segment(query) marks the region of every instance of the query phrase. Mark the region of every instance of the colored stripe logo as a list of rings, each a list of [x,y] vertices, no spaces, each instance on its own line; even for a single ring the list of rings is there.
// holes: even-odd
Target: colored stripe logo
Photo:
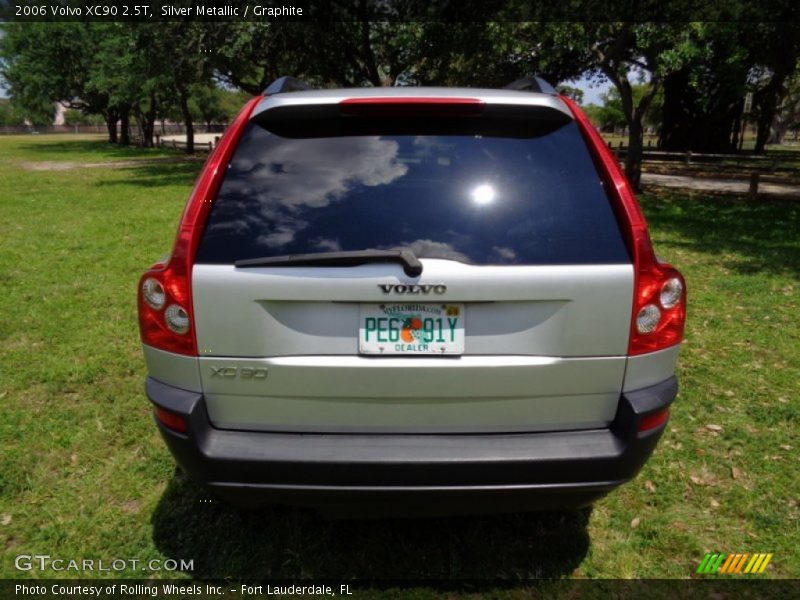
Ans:
[[[697,574],[750,574],[763,573],[771,559],[773,555],[772,553],[754,553],[756,554],[745,553],[725,554],[721,553],[714,554],[708,553],[701,562],[696,571]]]

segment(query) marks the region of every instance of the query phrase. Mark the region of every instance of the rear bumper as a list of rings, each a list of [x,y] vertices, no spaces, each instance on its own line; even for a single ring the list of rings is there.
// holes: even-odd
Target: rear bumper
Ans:
[[[157,406],[184,417],[188,425],[186,435],[173,431],[157,421],[161,434],[179,464],[193,480],[215,487],[222,495],[246,504],[272,503],[332,508],[359,505],[383,506],[395,513],[398,505],[410,509],[438,506],[441,512],[453,513],[492,510],[515,510],[576,507],[587,504],[635,476],[654,449],[665,424],[645,432],[636,431],[641,418],[667,407],[677,395],[677,380],[672,377],[656,385],[623,394],[615,420],[609,429],[558,432],[495,434],[400,435],[267,433],[216,429],[211,426],[202,394],[174,388],[149,377],[146,384],[147,397]]]

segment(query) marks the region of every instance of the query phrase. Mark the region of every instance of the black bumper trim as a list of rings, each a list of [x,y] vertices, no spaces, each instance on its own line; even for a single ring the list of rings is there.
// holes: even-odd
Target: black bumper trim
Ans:
[[[551,493],[576,491],[597,492],[596,496],[634,477],[652,452],[665,426],[642,433],[637,432],[638,421],[644,416],[669,406],[677,394],[677,380],[673,377],[654,386],[623,394],[612,426],[607,429],[557,432],[494,434],[295,434],[219,430],[211,427],[202,394],[179,389],[149,378],[146,383],[147,395],[154,404],[186,418],[188,434],[179,434],[158,423],[159,429],[176,460],[191,478],[223,490],[260,492],[274,499],[289,498],[289,503],[313,496],[381,495],[391,493],[422,495],[470,491],[479,495],[491,492]]]

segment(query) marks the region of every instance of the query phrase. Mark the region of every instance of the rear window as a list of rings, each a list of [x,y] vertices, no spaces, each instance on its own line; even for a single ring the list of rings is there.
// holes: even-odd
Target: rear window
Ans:
[[[409,249],[421,258],[441,258],[479,265],[607,264],[630,262],[620,230],[600,179],[576,124],[527,124],[476,119],[442,120],[375,120],[353,117],[266,125],[250,122],[234,155],[210,215],[196,259],[200,263],[230,264],[242,259],[323,252],[380,249]]]

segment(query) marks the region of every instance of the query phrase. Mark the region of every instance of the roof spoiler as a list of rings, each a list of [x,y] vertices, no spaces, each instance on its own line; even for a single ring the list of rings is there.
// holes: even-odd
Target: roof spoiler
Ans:
[[[502,89],[557,95],[555,88],[544,79],[536,75],[521,77],[506,86]],[[264,90],[263,95],[270,95],[298,91],[310,90],[314,88],[304,81],[291,76],[284,76],[275,80]]]
[[[531,91],[529,92],[557,95],[556,89],[544,79],[535,75],[520,78],[505,86],[503,89],[522,91]]]
[[[284,76],[275,80],[264,90],[263,95],[268,95],[291,92],[309,90],[314,88],[302,80],[289,76]]]

